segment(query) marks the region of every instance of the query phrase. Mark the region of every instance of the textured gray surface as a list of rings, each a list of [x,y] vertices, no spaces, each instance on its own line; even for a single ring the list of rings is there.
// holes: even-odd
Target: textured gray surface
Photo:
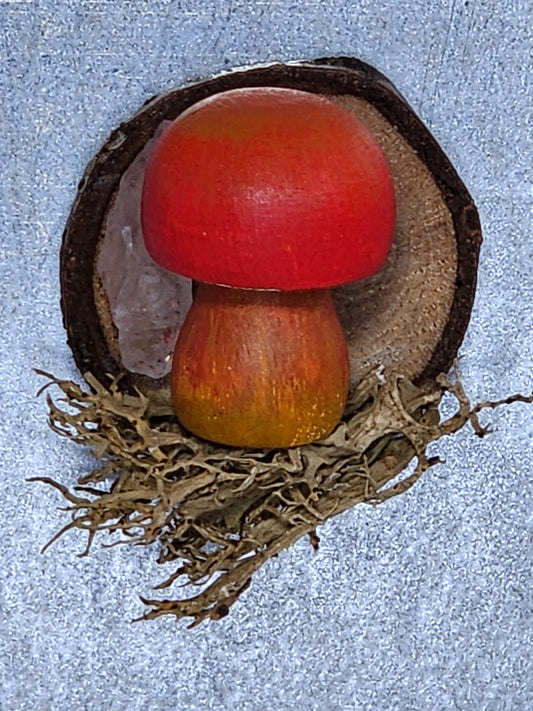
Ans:
[[[490,415],[494,433],[481,442],[468,430],[438,446],[447,463],[431,470],[411,492],[377,509],[359,508],[331,521],[321,529],[322,547],[316,555],[304,541],[264,567],[226,620],[187,631],[169,619],[131,626],[128,621],[143,611],[136,593],[151,594],[150,581],[161,579],[151,550],[94,547],[90,558],[75,558],[84,541],[70,533],[41,557],[39,548],[66,520],[53,490],[24,482],[27,476],[50,474],[68,483],[89,464],[86,454],[47,431],[44,401],[33,398],[40,380],[30,369],[38,365],[65,377],[76,377],[59,311],[58,254],[61,233],[84,166],[113,128],[153,94],[192,78],[241,64],[339,54],[358,55],[387,74],[427,122],[463,177],[479,206],[485,234],[477,302],[461,355],[465,386],[474,399],[531,390],[533,330],[532,146],[532,2],[520,0],[318,2],[215,0],[192,1],[0,0],[1,89],[0,288],[2,323],[0,374],[2,493],[0,500],[0,707],[1,711],[73,710],[108,711],[240,709],[244,711],[446,710],[527,711],[533,707],[532,630],[532,515],[531,470],[533,409],[521,404]]]

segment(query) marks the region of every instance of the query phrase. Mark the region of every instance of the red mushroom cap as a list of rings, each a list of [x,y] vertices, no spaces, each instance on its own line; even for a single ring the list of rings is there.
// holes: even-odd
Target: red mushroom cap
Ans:
[[[217,94],[196,104],[179,116],[162,135],[147,164],[142,197],[142,227],[147,248],[152,258],[167,269],[204,282],[243,288],[290,290],[327,287],[369,276],[381,267],[389,251],[394,228],[394,189],[387,161],[374,135],[351,113],[317,94],[282,88],[243,88]]]

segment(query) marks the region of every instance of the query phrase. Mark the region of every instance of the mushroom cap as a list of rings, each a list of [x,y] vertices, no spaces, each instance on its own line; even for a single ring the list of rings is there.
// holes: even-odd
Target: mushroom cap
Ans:
[[[294,89],[256,87],[224,91],[197,103],[176,118],[159,140],[147,165],[142,194],[142,228],[148,252],[162,267],[200,281],[242,288],[291,290],[327,287],[363,278],[377,271],[385,261],[391,245],[394,228],[394,189],[388,163],[375,137],[353,114],[320,96]]]

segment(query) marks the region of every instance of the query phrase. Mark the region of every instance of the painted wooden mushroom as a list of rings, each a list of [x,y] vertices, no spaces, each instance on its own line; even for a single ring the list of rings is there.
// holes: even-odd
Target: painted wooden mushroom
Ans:
[[[148,252],[162,267],[200,281],[198,292],[179,335],[173,357],[171,388],[177,416],[185,427],[202,438],[234,446],[275,448],[301,445],[327,436],[339,422],[346,403],[349,381],[349,353],[328,287],[368,277],[382,267],[390,248],[394,227],[394,189],[387,161],[373,134],[349,111],[315,94],[285,88],[257,87],[222,92],[196,104],[176,119],[159,140],[147,165],[142,196],[142,226]]]

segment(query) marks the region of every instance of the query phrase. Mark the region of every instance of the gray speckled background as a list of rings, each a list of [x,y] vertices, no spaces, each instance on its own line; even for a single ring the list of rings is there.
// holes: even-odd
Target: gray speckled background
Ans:
[[[71,532],[42,556],[38,550],[66,520],[57,493],[41,485],[24,483],[27,476],[49,474],[69,484],[89,464],[88,455],[48,431],[44,402],[33,397],[41,382],[31,369],[37,365],[64,377],[77,377],[63,331],[59,306],[58,257],[61,233],[84,168],[110,131],[152,95],[190,79],[241,64],[339,54],[357,55],[386,73],[426,121],[466,182],[480,209],[485,234],[476,306],[462,352],[464,382],[473,400],[532,390],[533,297],[532,172],[532,0],[295,1],[193,0],[110,1],[90,0],[0,0],[0,145],[2,172],[0,184],[0,306],[2,314],[0,377],[2,492],[0,499],[0,710],[5,711],[76,711],[207,710],[278,711],[419,710],[528,711],[533,708],[532,629],[533,499],[531,489],[533,408],[519,404],[490,414],[494,433],[481,442],[468,429],[437,447],[447,463],[434,468],[407,494],[375,509],[360,507],[327,523],[320,531],[322,546],[316,555],[305,540],[264,567],[226,620],[189,630],[170,619],[132,625],[128,621],[143,612],[137,594],[151,595],[150,581],[162,579],[152,550],[95,547],[89,558],[76,558],[85,541]]]

